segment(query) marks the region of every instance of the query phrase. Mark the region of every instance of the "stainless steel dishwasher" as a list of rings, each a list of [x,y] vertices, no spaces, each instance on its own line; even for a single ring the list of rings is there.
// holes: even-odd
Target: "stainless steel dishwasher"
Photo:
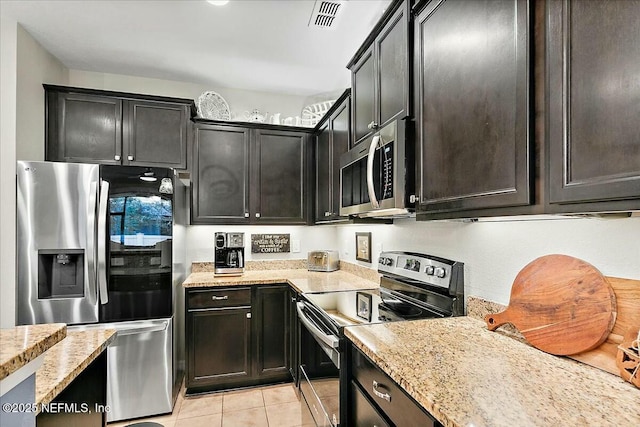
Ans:
[[[156,414],[171,413],[173,406],[173,379],[177,368],[172,350],[173,336],[173,318],[160,319],[68,327],[68,331],[95,329],[116,329],[117,337],[107,349],[108,368],[107,377],[107,404],[109,408],[107,415],[108,422],[145,416],[151,413]]]

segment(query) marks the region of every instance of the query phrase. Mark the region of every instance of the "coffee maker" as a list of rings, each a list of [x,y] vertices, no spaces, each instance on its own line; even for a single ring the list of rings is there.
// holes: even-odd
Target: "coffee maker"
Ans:
[[[241,275],[244,271],[244,233],[232,232],[233,233],[219,232],[215,232],[215,239],[214,262],[214,274],[235,275]]]

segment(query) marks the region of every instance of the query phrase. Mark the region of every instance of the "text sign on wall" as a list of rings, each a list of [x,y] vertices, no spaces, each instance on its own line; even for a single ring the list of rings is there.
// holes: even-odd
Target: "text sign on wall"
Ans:
[[[251,253],[286,253],[290,252],[290,234],[251,234]]]

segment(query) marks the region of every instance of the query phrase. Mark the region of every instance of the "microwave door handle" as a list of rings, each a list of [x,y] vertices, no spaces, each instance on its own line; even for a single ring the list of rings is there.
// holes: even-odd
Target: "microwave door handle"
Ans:
[[[107,275],[106,274],[106,246],[107,240],[106,231],[106,227],[109,190],[109,182],[105,181],[102,181],[101,187],[99,208],[98,223],[98,277],[100,301],[103,305],[108,303]]]
[[[370,200],[371,204],[374,209],[378,209],[380,206],[375,193],[373,174],[374,161],[375,155],[375,151],[380,140],[380,135],[375,135],[370,145],[367,160],[367,186]]]
[[[88,279],[89,295],[91,295],[94,300],[97,300],[97,290],[96,281],[97,277],[96,262],[96,215],[98,196],[98,181],[94,181],[90,183],[89,206],[89,210],[87,218],[87,263]]]
[[[306,317],[302,310],[304,308],[305,304],[299,301],[296,305],[299,320],[303,323],[312,334],[318,338],[324,343],[328,346],[333,349],[338,348],[339,344],[339,339],[332,335],[328,335],[324,333],[316,326],[310,321]]]

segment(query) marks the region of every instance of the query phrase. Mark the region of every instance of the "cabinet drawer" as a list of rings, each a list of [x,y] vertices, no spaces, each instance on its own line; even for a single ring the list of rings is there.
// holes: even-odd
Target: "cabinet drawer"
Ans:
[[[386,414],[393,424],[400,426],[409,425],[417,425],[431,427],[436,425],[434,420],[426,413],[421,408],[406,392],[384,373],[370,360],[354,347],[352,347],[353,356],[352,359],[352,372],[357,381],[370,399],[374,403]]]
[[[351,381],[350,386],[351,394],[352,398],[353,412],[354,419],[351,420],[351,425],[364,426],[389,427],[389,425],[375,407],[369,401],[358,385],[353,381]]]
[[[189,290],[187,298],[187,309],[218,308],[244,306],[251,306],[251,288],[220,288],[218,289],[196,290]]]

